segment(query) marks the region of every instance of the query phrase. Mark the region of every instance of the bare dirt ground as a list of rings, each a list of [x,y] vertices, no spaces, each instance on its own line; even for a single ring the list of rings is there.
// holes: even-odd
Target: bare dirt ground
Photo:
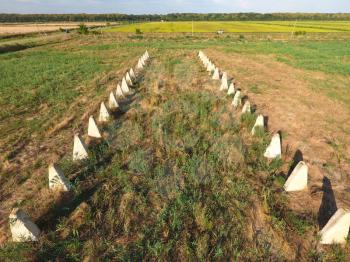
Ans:
[[[33,33],[38,33],[51,32],[59,30],[60,28],[65,29],[73,29],[78,27],[79,23],[58,23],[36,24],[31,23],[19,24],[1,24],[0,22],[0,36],[3,35],[15,35]],[[106,24],[104,23],[93,23],[89,22],[91,23],[84,23],[88,26],[101,26]]]
[[[337,84],[350,83],[350,77],[335,75],[330,75],[320,72],[314,72],[296,69],[285,64],[273,61],[269,56],[227,55],[220,51],[206,50],[207,55],[223,70],[227,71],[230,76],[234,76],[237,84],[257,107],[257,112],[268,117],[268,128],[271,133],[282,131],[283,147],[283,157],[288,163],[293,163],[293,158],[298,161],[302,159],[309,165],[309,191],[289,194],[291,208],[297,212],[304,213],[311,213],[318,218],[320,228],[339,207],[350,208],[350,179],[348,175],[350,171],[349,155],[350,151],[350,137],[348,131],[350,127],[350,111],[348,106],[331,99],[321,92],[313,89],[312,84],[305,79],[315,79],[321,81],[332,77]],[[287,176],[290,166],[286,166],[284,172]]]

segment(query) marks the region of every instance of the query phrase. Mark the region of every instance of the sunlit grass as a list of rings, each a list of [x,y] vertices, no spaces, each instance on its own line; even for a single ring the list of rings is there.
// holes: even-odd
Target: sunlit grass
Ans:
[[[194,31],[195,32],[215,32],[219,30],[223,30],[226,32],[236,33],[245,32],[291,32],[295,31],[316,32],[335,32],[350,31],[350,22],[342,22],[340,23],[328,21],[308,22],[287,22],[283,21],[265,22],[257,22],[249,21],[245,22],[239,21],[228,22],[224,21],[206,22],[194,22],[188,21],[186,22],[156,22],[122,25],[106,29],[107,32],[134,32],[137,28],[146,33],[190,32]]]

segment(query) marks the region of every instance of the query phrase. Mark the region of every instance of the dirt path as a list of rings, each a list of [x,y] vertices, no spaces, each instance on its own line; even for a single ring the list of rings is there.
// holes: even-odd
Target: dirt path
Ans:
[[[319,72],[313,72],[296,69],[282,63],[272,61],[271,57],[263,56],[225,55],[222,51],[206,50],[207,55],[223,70],[227,70],[229,76],[234,76],[238,85],[257,107],[258,112],[268,116],[268,126],[270,132],[276,132],[280,130],[283,132],[283,143],[284,159],[291,162],[294,157],[304,159],[309,166],[309,192],[289,194],[291,207],[295,210],[305,214],[311,212],[318,216],[325,201],[333,202],[331,210],[341,207],[350,207],[350,197],[348,193],[350,189],[350,163],[349,159],[350,147],[350,135],[345,131],[350,130],[350,110],[346,105],[336,102],[320,92],[313,90],[311,85],[306,78],[320,79],[332,77]],[[325,175],[329,180],[324,180]],[[285,173],[289,172],[286,167]],[[333,77],[344,78],[340,76]]]

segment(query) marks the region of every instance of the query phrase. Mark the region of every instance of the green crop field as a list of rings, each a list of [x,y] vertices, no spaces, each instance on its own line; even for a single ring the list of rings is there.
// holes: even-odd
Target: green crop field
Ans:
[[[140,29],[142,32],[149,33],[159,33],[192,32],[192,24],[194,32],[208,33],[220,30],[224,30],[225,32],[236,33],[249,32],[253,33],[260,32],[292,32],[296,31],[315,32],[350,32],[350,21],[338,22],[328,21],[316,21],[288,22],[284,21],[264,22],[265,21],[257,22],[250,21],[244,22],[192,22],[190,21],[186,22],[155,22],[135,24],[122,25],[107,29],[108,32],[135,32],[136,29]]]
[[[220,36],[212,34],[135,34],[136,27],[145,32],[191,32],[191,22],[149,23],[119,26],[85,35],[59,33],[49,36],[36,36],[2,40],[0,47],[0,261],[208,261],[350,261],[350,237],[344,246],[335,245],[319,248],[317,234],[328,213],[324,214],[324,200],[337,196],[338,207],[350,202],[347,186],[350,182],[346,169],[349,165],[350,111],[350,35],[348,22],[299,22],[294,29],[307,31],[306,35],[291,37],[294,22],[198,22],[194,24],[196,32],[213,32],[219,29],[240,33]],[[88,117],[92,114],[97,120],[101,101],[105,102],[127,71],[134,66],[146,49],[151,55],[150,61],[134,82],[132,94],[118,100],[120,108],[111,114],[109,123],[97,123],[103,137],[100,141],[87,136]],[[245,114],[231,106],[233,97],[219,90],[220,82],[213,80],[196,56],[201,49],[235,83],[256,110]],[[13,243],[7,217],[13,207],[22,208],[43,231],[38,242]],[[305,160],[310,166],[308,189],[295,194],[284,192],[283,185],[296,158],[296,150],[302,150]],[[61,194],[48,189],[47,166],[53,162],[58,164],[72,185],[72,192]],[[273,132],[282,131],[282,158],[268,161],[263,155]],[[89,159],[78,163],[72,161],[73,136],[78,131],[88,145]],[[252,137],[251,130],[258,114],[268,117],[267,133],[262,130]],[[323,175],[328,175],[330,181],[326,190]]]

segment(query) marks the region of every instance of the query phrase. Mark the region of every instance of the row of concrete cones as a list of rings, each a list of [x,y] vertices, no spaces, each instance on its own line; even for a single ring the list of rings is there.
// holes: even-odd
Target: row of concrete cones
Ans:
[[[324,227],[319,233],[321,244],[345,244],[349,232],[350,222],[350,211],[340,207]],[[233,96],[232,106],[236,109],[242,106],[242,92],[240,89],[236,88],[233,79],[230,84],[226,72],[222,72],[201,50],[198,55],[205,68],[214,81],[221,81],[220,91],[226,91],[228,96]],[[284,186],[284,188],[287,192],[300,191],[307,189],[308,176],[308,166],[304,161],[300,161],[296,166],[288,178]],[[279,132],[273,135],[270,143],[266,149],[264,155],[268,159],[272,159],[281,158],[282,150],[281,137]],[[251,131],[251,135],[255,135],[259,129],[265,132],[264,115],[258,115],[255,123]],[[252,114],[250,100],[245,100],[242,110],[242,114]]]
[[[37,241],[41,233],[38,227],[23,210],[16,208],[12,210],[12,211],[9,217],[9,223],[13,241],[16,242]],[[134,85],[133,81],[137,81],[137,74],[141,73],[150,58],[148,51],[146,51],[139,59],[135,71],[131,68],[123,78],[121,84],[117,85],[116,90],[110,93],[108,101],[108,106],[110,110],[114,110],[119,109],[118,98],[124,98],[130,94],[130,87]],[[56,164],[51,164],[48,169],[49,188],[53,190],[66,191],[70,191],[72,186],[61,170]],[[80,161],[88,158],[89,156],[87,147],[79,134],[74,135],[73,153],[72,157],[73,161]],[[102,138],[100,130],[93,116],[90,115],[88,125],[88,136],[94,138]],[[104,102],[101,102],[98,120],[101,123],[107,122],[111,120],[111,115]]]

